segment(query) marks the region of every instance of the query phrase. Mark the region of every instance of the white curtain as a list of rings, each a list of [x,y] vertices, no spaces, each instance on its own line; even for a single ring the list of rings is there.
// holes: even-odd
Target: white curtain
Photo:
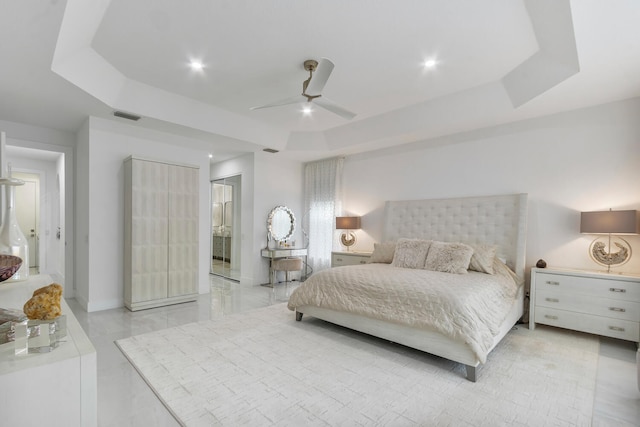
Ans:
[[[343,158],[336,158],[305,164],[304,194],[305,198],[305,215],[303,219],[303,226],[308,232],[308,262],[314,273],[330,267],[331,261],[331,251],[338,246],[337,234],[335,228],[335,217],[341,214]]]

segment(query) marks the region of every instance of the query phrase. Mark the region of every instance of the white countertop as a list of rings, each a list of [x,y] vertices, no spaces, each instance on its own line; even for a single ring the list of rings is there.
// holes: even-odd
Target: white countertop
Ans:
[[[47,353],[34,353],[15,356],[12,351],[0,351],[0,375],[21,370],[54,363],[88,354],[95,353],[95,349],[76,319],[64,299],[61,299],[62,314],[67,315],[67,335],[57,348]],[[0,307],[21,310],[26,302],[31,298],[34,290],[54,282],[48,275],[30,276],[26,281],[0,283]]]

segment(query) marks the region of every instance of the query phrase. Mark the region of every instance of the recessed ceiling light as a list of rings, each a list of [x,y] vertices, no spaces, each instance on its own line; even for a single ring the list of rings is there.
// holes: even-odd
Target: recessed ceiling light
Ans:
[[[213,154],[209,153],[208,157],[211,159],[212,157],[213,159]]]
[[[201,61],[195,60],[191,60],[191,63],[190,61],[189,66],[192,70],[197,71],[201,71],[204,69],[204,65]]]
[[[435,59],[432,58],[425,60],[424,63],[423,62],[424,68],[433,68],[437,65],[437,61]]]

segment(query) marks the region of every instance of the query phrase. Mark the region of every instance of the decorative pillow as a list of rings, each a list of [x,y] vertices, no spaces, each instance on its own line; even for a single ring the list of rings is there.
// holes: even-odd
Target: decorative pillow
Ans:
[[[430,270],[442,272],[462,274],[466,274],[473,252],[473,248],[465,244],[459,243],[452,243],[433,241],[429,249],[424,268]]]
[[[480,244],[472,244],[470,245],[473,249],[473,254],[470,261],[469,270],[471,270],[489,274],[494,274],[493,264],[496,254],[496,247],[492,245]]]
[[[370,258],[370,263],[384,263],[389,264],[393,262],[394,255],[396,248],[396,242],[385,242],[383,243],[374,243],[374,250]]]
[[[392,263],[393,266],[397,267],[419,269],[424,268],[425,261],[431,244],[431,240],[407,239],[398,239]]]

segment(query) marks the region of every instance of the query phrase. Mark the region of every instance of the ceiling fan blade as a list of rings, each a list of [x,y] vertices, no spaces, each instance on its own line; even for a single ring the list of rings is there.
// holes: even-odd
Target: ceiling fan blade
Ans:
[[[332,72],[334,65],[332,61],[326,58],[322,58],[319,63],[315,71],[312,76],[310,81],[306,89],[306,94],[311,96],[320,95]]]
[[[350,120],[354,118],[356,114],[339,106],[328,99],[324,97],[319,97],[314,99],[314,103],[323,108],[344,118]]]
[[[301,95],[291,97],[287,98],[267,104],[259,106],[251,107],[250,110],[254,110],[259,109],[268,108],[286,105],[298,103],[308,101],[305,97]]]

